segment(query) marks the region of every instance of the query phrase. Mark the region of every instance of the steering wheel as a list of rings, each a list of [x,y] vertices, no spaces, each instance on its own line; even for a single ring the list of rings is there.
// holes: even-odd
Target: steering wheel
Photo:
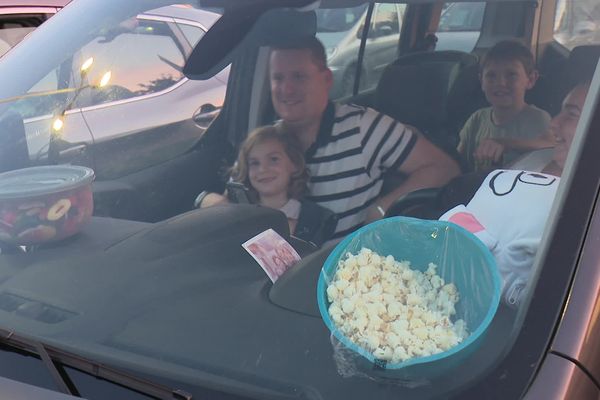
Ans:
[[[407,193],[399,198],[389,207],[384,216],[384,218],[395,216],[410,216],[420,218],[432,219],[433,218],[437,219],[439,215],[438,207],[436,207],[436,201],[437,197],[440,192],[441,188],[426,188]]]

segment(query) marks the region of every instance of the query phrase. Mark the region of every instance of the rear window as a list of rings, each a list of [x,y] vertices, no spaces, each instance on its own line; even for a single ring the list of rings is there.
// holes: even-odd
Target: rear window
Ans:
[[[570,50],[577,46],[586,45],[595,45],[600,44],[600,4],[595,0],[557,0],[556,5],[554,32],[554,37],[556,41]]]

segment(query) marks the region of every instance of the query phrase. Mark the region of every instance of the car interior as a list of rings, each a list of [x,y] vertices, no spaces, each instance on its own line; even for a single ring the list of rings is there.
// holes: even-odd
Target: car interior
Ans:
[[[352,93],[337,100],[365,105],[385,112],[416,127],[438,145],[450,152],[455,148],[459,129],[472,112],[486,104],[479,83],[478,58],[498,40],[510,37],[519,38],[530,41],[534,28],[535,2],[529,1],[489,3],[484,16],[484,24],[475,48],[471,52],[451,51],[411,51],[412,47],[435,29],[435,21],[439,21],[443,3],[410,3],[403,31],[412,34],[399,37],[397,58],[389,62],[377,84],[366,90],[357,82]],[[270,100],[265,66],[268,55],[268,40],[259,37],[249,38],[264,47],[246,46],[233,65],[231,81],[236,83],[228,88],[228,98],[236,98],[236,103],[226,103],[222,112],[205,136],[204,141],[216,140],[216,134],[227,138],[232,148],[255,126],[273,121],[275,117]],[[570,51],[547,38],[535,47],[541,77],[538,90],[530,92],[528,101],[553,113],[558,111],[561,100],[569,89],[572,81],[555,78],[560,76],[579,77],[585,72],[593,71],[597,62],[599,45],[577,47]],[[331,246],[317,251],[311,250],[295,269],[286,274],[269,289],[268,296],[270,302],[287,310],[308,316],[319,317],[315,299],[299,295],[312,289]],[[478,352],[474,357],[484,358],[473,362],[489,366],[485,360],[489,361],[503,348],[494,343],[511,334],[514,311],[501,307],[493,323],[491,333],[482,345],[488,352]],[[431,199],[439,194],[439,189],[421,191],[407,196],[394,206],[391,215],[410,215],[415,207],[432,206]],[[280,24],[303,27],[307,25],[305,15],[292,15],[276,14]],[[463,193],[452,193],[452,201],[466,198],[473,193],[473,186],[465,183]],[[462,376],[468,371],[459,369],[454,376]],[[249,115],[236,113],[240,109],[250,110]],[[465,181],[473,178],[466,174]],[[237,152],[231,151],[229,156],[234,156]],[[244,103],[251,98],[252,104]],[[421,209],[417,214],[424,215]]]
[[[457,50],[431,51],[411,50],[428,35],[435,31],[442,11],[442,2],[409,4],[397,49],[397,58],[389,61],[376,85],[362,85],[356,81],[353,92],[336,100],[368,106],[386,113],[416,128],[450,154],[455,155],[459,131],[470,114],[487,104],[480,86],[478,60],[497,41],[508,38],[517,38],[531,44],[536,57],[540,78],[535,88],[528,94],[527,101],[555,115],[558,111],[565,95],[582,76],[592,76],[600,54],[600,45],[582,45],[569,50],[552,39],[550,30],[533,42],[535,19],[553,14],[552,6],[538,14],[536,2],[520,1],[487,4],[480,36],[471,52]],[[421,190],[407,195],[397,201],[385,216],[402,215],[436,219],[444,211],[469,199],[480,184],[482,178],[466,173],[448,188]],[[269,99],[268,80],[264,75],[268,50],[261,48],[251,56],[259,61],[254,65],[247,65],[242,69],[232,68],[232,74],[238,82],[233,91],[242,98],[247,98],[249,92],[257,103],[249,107],[250,115],[247,121],[231,121],[227,103],[221,116],[237,126],[236,137],[255,126],[272,121],[276,118]],[[270,301],[282,307],[307,315],[318,316],[316,300],[298,295],[313,286],[325,259],[332,249],[327,247],[304,258],[298,266],[275,283],[269,293]],[[494,341],[510,334],[516,314],[511,310],[501,307],[493,323],[494,337],[486,337],[486,350],[492,350]],[[360,63],[356,75],[360,80]]]
[[[24,254],[7,252],[2,256],[16,265],[32,267],[28,272],[42,278],[35,289],[43,292],[47,282],[54,282],[64,300],[64,309],[54,308],[23,295],[0,299],[0,308],[8,312],[17,303],[37,305],[25,309],[26,324],[35,324],[49,317],[53,325],[43,326],[49,336],[65,328],[97,338],[99,351],[109,356],[136,350],[146,355],[182,365],[202,365],[207,373],[192,378],[209,389],[206,395],[215,397],[222,390],[241,396],[296,398],[324,398],[341,395],[396,399],[401,392],[412,398],[459,395],[472,398],[484,397],[509,398],[528,383],[503,387],[502,371],[494,372],[496,386],[482,394],[476,384],[484,374],[495,370],[512,337],[519,314],[502,304],[479,348],[451,372],[420,383],[410,376],[405,381],[383,378],[377,381],[341,379],[331,356],[331,341],[317,337],[322,327],[316,296],[312,295],[322,266],[334,245],[318,248],[291,236],[282,212],[244,204],[193,210],[194,197],[203,190],[224,191],[227,168],[234,162],[239,144],[253,128],[277,119],[270,98],[267,70],[270,45],[275,41],[316,31],[316,13],[280,9],[265,12],[258,7],[238,10],[238,15],[226,14],[193,50],[183,71],[189,79],[205,79],[232,62],[225,102],[219,114],[192,148],[174,158],[124,176],[94,182],[95,215],[101,217],[80,236]],[[599,44],[579,45],[569,50],[553,39],[555,4],[530,0],[487,2],[477,39],[471,50],[423,50],[421,44],[437,32],[446,1],[409,1],[397,43],[377,82],[360,83],[365,47],[376,41],[365,24],[361,38],[365,43],[357,49],[353,90],[333,100],[372,107],[414,127],[455,158],[459,129],[473,111],[487,105],[479,84],[479,58],[498,41],[507,38],[522,39],[535,52],[540,79],[527,101],[555,115],[565,95],[580,77],[593,74],[600,55]],[[247,268],[253,262],[238,244],[269,227],[277,230],[304,258],[272,285],[258,268]],[[386,214],[434,218],[445,207],[469,198],[477,181],[467,173],[453,189],[423,189],[400,198]],[[101,281],[112,274],[122,278],[104,294],[108,307],[90,302],[71,308],[81,288],[71,286],[66,278],[90,277]],[[0,122],[0,130],[13,126],[10,147],[0,148],[0,171],[23,167],[23,121],[5,114]],[[241,360],[252,364],[257,341],[264,346],[266,360],[280,359],[279,345],[295,358],[248,372],[230,367]],[[116,318],[111,311],[119,290],[129,291],[135,305]],[[174,292],[157,290],[154,304],[143,304],[144,295],[161,287],[162,281],[177,282],[174,286],[191,289]],[[189,339],[198,322],[188,315],[202,315],[203,334],[214,342]],[[361,0],[322,1],[321,7],[334,9],[359,5]],[[99,312],[108,322],[105,326],[93,331],[85,318]],[[233,349],[231,359],[223,359],[216,342],[230,343]],[[256,326],[254,315],[267,317],[270,326]],[[70,263],[63,262],[64,246],[72,248]],[[208,7],[223,5],[220,0],[200,1]],[[247,299],[241,306],[231,301],[242,294]],[[174,316],[184,321],[183,325],[173,326]],[[311,370],[313,365],[324,365],[323,372]],[[142,345],[136,341],[142,334],[148,339]],[[314,338],[309,349],[302,338]],[[294,382],[289,382],[289,375],[299,373]],[[203,354],[202,360],[192,359],[193,354]],[[228,36],[226,26],[237,26]],[[156,327],[155,312],[162,323]],[[123,269],[117,259],[128,265]],[[191,350],[183,345],[192,342]]]

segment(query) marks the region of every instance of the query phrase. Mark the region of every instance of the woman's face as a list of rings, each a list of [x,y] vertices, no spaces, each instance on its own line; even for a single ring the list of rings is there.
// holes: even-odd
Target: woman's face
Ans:
[[[586,85],[580,85],[575,88],[568,94],[563,103],[561,112],[553,118],[550,127],[550,131],[555,138],[556,142],[554,150],[553,159],[560,168],[564,168],[565,162],[575,134],[589,87]]]
[[[253,146],[248,155],[248,163],[249,179],[252,186],[258,193],[261,197],[287,194],[292,175],[296,172],[296,168],[286,152],[282,143],[277,140],[272,139]]]

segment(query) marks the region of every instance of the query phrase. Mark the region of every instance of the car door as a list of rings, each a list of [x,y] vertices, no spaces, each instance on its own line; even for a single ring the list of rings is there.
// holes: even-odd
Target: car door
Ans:
[[[98,214],[146,220],[166,218],[191,207],[194,195],[203,189],[214,175],[208,165],[196,172],[196,178],[207,176],[206,180],[196,180],[194,185],[186,185],[180,179],[189,174],[185,169],[185,154],[190,153],[196,143],[217,114],[222,105],[226,87],[227,71],[205,81],[191,81],[184,77],[181,69],[193,46],[204,34],[206,27],[191,19],[177,19],[163,15],[139,15],[114,36],[107,39],[98,38],[83,48],[78,56],[82,61],[94,56],[95,77],[90,71],[90,79],[101,79],[102,75],[110,72],[110,80],[106,86],[88,91],[81,98],[82,114],[94,138],[92,150],[97,181]],[[139,214],[140,207],[122,207],[123,203],[134,204],[140,201],[145,204],[145,214]],[[206,12],[191,9],[190,18]],[[165,174],[171,178],[164,183]],[[168,190],[169,183],[175,185]]]

